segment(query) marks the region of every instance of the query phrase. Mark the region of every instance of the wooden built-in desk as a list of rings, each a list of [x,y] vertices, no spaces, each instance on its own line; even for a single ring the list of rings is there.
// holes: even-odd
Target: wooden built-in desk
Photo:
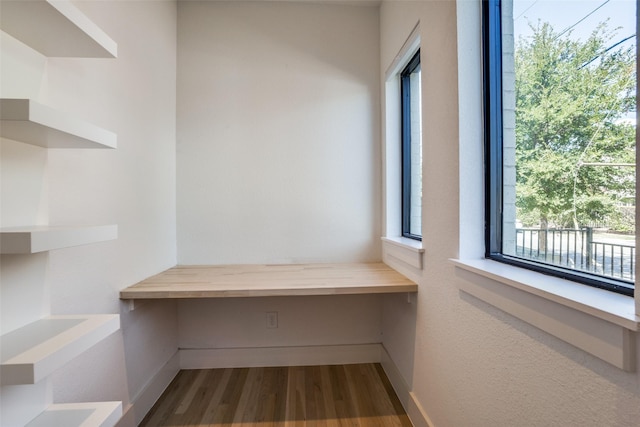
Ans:
[[[194,298],[253,297],[282,296],[331,295],[417,292],[417,285],[413,282],[383,263],[351,263],[347,264],[304,264],[282,265],[237,265],[215,266],[177,266],[142,281],[121,291],[120,298],[124,300]]]

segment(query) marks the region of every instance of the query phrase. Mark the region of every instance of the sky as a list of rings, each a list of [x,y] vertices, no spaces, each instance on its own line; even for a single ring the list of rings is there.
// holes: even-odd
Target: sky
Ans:
[[[609,29],[621,28],[616,30],[616,35],[612,38],[610,46],[636,33],[636,0],[513,0],[514,32],[516,40],[520,37],[526,37],[532,34],[528,23],[536,24],[539,20],[543,22],[549,22],[558,33],[571,28],[571,38],[586,39],[600,22],[609,19]],[[636,42],[635,37],[620,44],[620,48],[634,46]],[[636,120],[635,113],[630,113],[624,120],[635,125]]]
[[[609,18],[609,29],[620,27],[616,35],[612,40],[612,44],[636,33],[635,23],[636,7],[636,0],[514,0],[514,5],[513,9],[515,24],[514,30],[517,41],[518,36],[528,36],[531,32],[528,23],[537,23],[538,19],[544,22],[549,22],[556,31],[562,31],[576,24],[572,29],[572,37],[584,39],[590,34],[598,23]],[[623,44],[623,46],[635,45],[635,37]]]

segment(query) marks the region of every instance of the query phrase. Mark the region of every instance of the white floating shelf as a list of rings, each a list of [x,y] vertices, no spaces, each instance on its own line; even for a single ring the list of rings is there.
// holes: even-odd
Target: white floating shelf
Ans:
[[[103,225],[101,226],[67,227],[44,226],[22,227],[6,227],[0,228],[0,254],[28,254],[106,241],[117,239],[118,230],[117,225]]]
[[[113,58],[117,57],[117,43],[113,40],[70,1],[66,0],[2,0],[2,12],[0,18],[0,28],[5,32],[48,57],[92,57]]]
[[[59,315],[46,317],[2,336],[0,351],[1,358],[0,373],[0,382],[4,385],[27,384],[35,384],[71,360],[120,328],[119,316],[115,314],[109,315]]]
[[[54,426],[75,427],[113,427],[119,420],[122,415],[122,406],[121,402],[93,402],[89,403],[52,404],[42,413],[25,426],[28,427],[50,427]]]
[[[75,118],[69,115],[29,99],[10,99],[2,98],[0,102],[0,116],[1,120],[0,127],[2,137],[47,148],[117,148],[117,134],[87,122]]]

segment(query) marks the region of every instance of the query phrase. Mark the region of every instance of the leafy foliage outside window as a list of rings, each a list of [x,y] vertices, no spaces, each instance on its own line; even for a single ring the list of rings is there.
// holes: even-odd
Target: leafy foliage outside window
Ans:
[[[570,15],[572,24],[560,32],[542,18],[524,28],[517,20],[533,7],[538,7],[542,15],[555,19],[549,5],[538,2],[517,2],[520,9],[514,20],[514,0],[484,0],[483,5],[484,37],[486,174],[486,254],[490,258],[629,295],[633,294],[635,275],[636,77],[635,22],[632,27],[633,34],[620,34],[620,28],[610,28],[607,20],[584,26],[579,37],[573,34],[574,28],[611,1],[598,2],[594,10],[573,15],[573,3],[553,3]],[[632,8],[635,16],[635,4],[620,2],[616,7]]]
[[[605,223],[616,231],[635,233],[633,217],[624,206],[633,204],[635,190],[635,126],[624,119],[636,109],[635,86],[635,47],[606,50],[614,40],[615,32],[609,31],[606,23],[600,24],[586,41],[574,40],[567,34],[562,36],[547,23],[539,23],[533,30],[532,38],[517,41],[515,59],[516,81],[516,188],[518,217],[525,226],[556,227],[579,227],[583,225]]]

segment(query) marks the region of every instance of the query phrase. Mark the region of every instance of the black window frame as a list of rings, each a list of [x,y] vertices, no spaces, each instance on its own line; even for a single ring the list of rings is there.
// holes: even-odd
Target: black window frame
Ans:
[[[411,233],[411,190],[412,178],[411,171],[412,167],[411,160],[411,100],[410,79],[411,75],[417,68],[421,66],[420,57],[420,49],[418,49],[411,59],[403,69],[400,74],[401,111],[401,200],[402,236],[411,239],[421,241],[423,236]]]
[[[493,260],[602,289],[629,296],[634,296],[634,288],[630,288],[628,283],[597,275],[511,256],[502,253],[503,213],[503,163],[502,150],[503,134],[502,111],[502,39],[501,16],[501,0],[482,0],[482,20],[483,88],[485,184],[485,257]]]

